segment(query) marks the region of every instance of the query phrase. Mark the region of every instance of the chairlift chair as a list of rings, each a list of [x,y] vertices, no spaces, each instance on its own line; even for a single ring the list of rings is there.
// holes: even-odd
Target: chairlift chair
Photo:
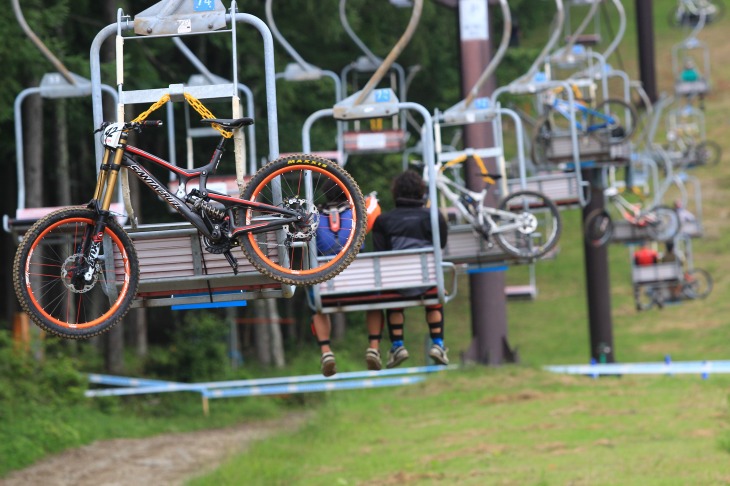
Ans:
[[[408,138],[405,113],[393,113],[389,115],[354,121],[352,130],[347,130],[342,134],[344,151],[349,154],[398,153],[405,148]],[[363,53],[357,60],[344,67],[340,75],[343,94],[342,98],[346,98],[348,94],[348,87],[351,83],[357,92],[358,88],[358,75],[371,75],[377,71],[384,61],[372,53],[352,29],[347,19],[346,10],[346,0],[340,0],[339,8],[340,20],[346,32]],[[406,92],[406,77],[404,68],[394,61],[389,67],[387,76],[389,89],[400,101],[405,102],[407,97]],[[399,8],[412,6],[412,2],[399,0],[389,0],[392,5]],[[367,123],[367,127],[362,126]]]
[[[91,51],[91,72],[94,124],[98,126],[102,121],[99,93],[101,82],[100,46],[105,39],[117,35],[117,73],[123,76],[123,45],[158,37],[173,38],[193,35],[230,34],[232,41],[231,65],[232,71],[231,81],[224,83],[207,80],[198,85],[196,81],[189,85],[173,84],[167,87],[125,90],[123,77],[118,78],[119,112],[122,117],[125,105],[157,103],[163,95],[169,95],[174,100],[183,100],[187,94],[201,101],[228,99],[232,117],[240,117],[241,106],[238,95],[239,90],[236,48],[236,27],[238,23],[246,23],[256,28],[262,36],[264,43],[265,76],[269,149],[269,157],[274,160],[279,154],[278,144],[273,52],[273,40],[264,22],[249,14],[237,13],[235,0],[228,12],[219,0],[206,3],[189,3],[163,1],[132,18],[119,11],[117,22],[101,30],[95,39]],[[140,281],[138,294],[134,305],[142,307],[163,306],[179,304],[213,305],[257,298],[292,297],[295,287],[273,281],[244,265],[236,276],[219,255],[204,252],[197,231],[187,224],[142,225],[128,232],[135,243],[140,261]],[[237,179],[241,180],[246,169],[237,158]],[[114,271],[112,262],[106,261],[107,271]],[[284,252],[278,256],[282,262],[288,257]],[[236,151],[241,152],[242,144],[236,143]]]
[[[310,129],[316,121],[325,118],[333,118],[340,121],[352,121],[391,116],[409,110],[416,112],[423,118],[422,141],[424,161],[431,175],[427,182],[431,229],[434,236],[433,247],[412,250],[360,253],[352,264],[333,279],[313,287],[308,299],[313,310],[327,314],[331,313],[375,309],[401,308],[427,305],[444,304],[453,298],[456,292],[455,266],[451,263],[443,261],[439,238],[438,217],[434,176],[433,122],[430,113],[422,106],[415,103],[401,101],[390,87],[377,89],[379,72],[376,71],[363,89],[342,100],[331,109],[321,110],[309,116],[303,127],[303,151],[311,151]],[[397,53],[407,44],[414,32],[424,0],[415,0],[411,20],[403,36],[384,62],[394,62]],[[416,297],[403,296],[397,290],[430,287],[431,291]],[[388,64],[381,66],[381,73],[388,72]],[[450,275],[452,283],[447,287],[446,280]],[[324,261],[328,257],[311,256]]]
[[[39,38],[32,31],[24,19],[19,2],[13,2],[13,7],[17,18],[22,28],[45,57],[56,67],[57,71],[44,74],[38,87],[26,88],[16,96],[14,104],[14,112],[16,156],[17,194],[16,210],[14,215],[3,215],[3,229],[19,240],[31,225],[43,217],[60,208],[55,206],[49,207],[27,207],[26,200],[25,167],[25,161],[23,127],[23,103],[28,96],[38,95],[45,99],[66,99],[87,97],[91,95],[91,84],[89,80],[75,73],[70,72],[61,61],[57,59]],[[112,203],[111,210],[116,216],[118,221],[123,224],[127,221],[127,215],[122,199],[122,194],[119,190],[117,201]],[[118,93],[110,86],[102,83],[99,87],[100,98],[102,92],[110,96],[116,102]]]
[[[675,83],[675,96],[689,98],[702,97],[708,94],[710,90],[710,58],[709,45],[692,36],[672,47],[672,65]]]

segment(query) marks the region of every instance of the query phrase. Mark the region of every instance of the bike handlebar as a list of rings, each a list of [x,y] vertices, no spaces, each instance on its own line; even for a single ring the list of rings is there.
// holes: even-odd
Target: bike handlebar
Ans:
[[[145,120],[140,122],[125,122],[123,126],[123,130],[127,130],[131,129],[138,130],[144,127],[160,127],[164,124],[162,120]],[[103,122],[100,126],[95,132],[96,133],[100,132],[104,130],[109,126],[113,124],[113,122]]]

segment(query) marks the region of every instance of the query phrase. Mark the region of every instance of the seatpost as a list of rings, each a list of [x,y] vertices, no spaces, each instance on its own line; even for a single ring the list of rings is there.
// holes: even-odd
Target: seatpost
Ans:
[[[215,173],[225,150],[224,149],[226,138],[227,137],[221,136],[219,141],[214,151],[209,164],[202,168],[200,178],[200,189],[204,196],[207,196],[207,192],[206,185],[208,176]]]

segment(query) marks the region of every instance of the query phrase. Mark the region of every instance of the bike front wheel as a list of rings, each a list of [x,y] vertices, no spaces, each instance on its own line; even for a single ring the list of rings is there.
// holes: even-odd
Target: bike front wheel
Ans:
[[[242,198],[257,203],[286,208],[300,213],[301,219],[261,233],[250,232],[241,237],[241,246],[247,258],[264,275],[286,284],[301,285],[312,285],[332,278],[346,268],[357,255],[365,239],[367,218],[363,196],[356,182],[343,168],[330,160],[307,154],[295,154],[280,158],[267,164],[254,175],[242,192]],[[337,244],[326,251],[330,256],[325,260],[317,262],[316,234],[320,218],[325,217],[319,209],[337,203],[341,223],[336,236]],[[280,213],[255,206],[244,212],[245,225],[251,225],[260,222],[273,222],[284,217]]]
[[[663,304],[659,289],[652,287],[648,287],[635,287],[634,292],[635,305],[637,311],[644,311],[649,310],[655,306],[655,305],[661,308]]]
[[[101,334],[117,324],[128,311],[135,296],[138,284],[139,270],[137,255],[131,239],[115,220],[110,219],[104,232],[94,268],[90,269],[88,265],[89,255],[81,253],[86,239],[91,238],[96,218],[96,211],[81,207],[69,207],[53,212],[35,223],[24,236],[16,252],[13,268],[14,289],[22,307],[39,327],[60,337],[74,339],[87,338]],[[80,272],[94,272],[91,281],[80,279]]]
[[[704,299],[711,293],[713,286],[713,280],[709,273],[702,269],[696,268],[686,272],[684,277],[685,281],[682,290],[685,296],[691,299]]]
[[[665,206],[658,206],[652,210],[642,218],[646,225],[647,232],[650,238],[655,241],[668,241],[674,238],[680,230],[680,221],[678,213],[675,209]]]
[[[585,238],[587,243],[594,247],[600,247],[609,242],[613,234],[614,227],[613,222],[609,214],[605,209],[597,208],[590,212],[585,220],[584,227]]]
[[[604,144],[612,145],[619,144],[629,139],[636,130],[637,116],[635,109],[629,104],[620,99],[607,99],[598,104],[594,110],[590,112],[588,119],[588,133],[600,142]]]
[[[561,235],[562,225],[558,209],[554,202],[546,196],[538,192],[526,190],[512,193],[501,202],[499,208],[504,213],[494,218],[497,225],[495,235],[498,245],[509,254],[522,259],[534,259],[543,256],[555,247]]]

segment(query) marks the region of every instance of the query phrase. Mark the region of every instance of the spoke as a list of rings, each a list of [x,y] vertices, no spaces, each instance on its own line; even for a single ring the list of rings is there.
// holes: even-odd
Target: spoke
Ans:
[[[61,268],[63,264],[57,263],[52,263],[54,264],[47,263],[43,263],[31,261],[29,265],[30,266],[50,267],[54,267]]]
[[[31,276],[45,277],[57,279],[59,279],[62,277],[59,275],[47,274],[30,272],[29,271],[28,275]]]
[[[80,320],[81,309],[83,305],[83,295],[80,295],[76,303],[77,305],[77,309],[76,322],[78,325],[81,321]],[[87,322],[89,321],[84,321]]]

